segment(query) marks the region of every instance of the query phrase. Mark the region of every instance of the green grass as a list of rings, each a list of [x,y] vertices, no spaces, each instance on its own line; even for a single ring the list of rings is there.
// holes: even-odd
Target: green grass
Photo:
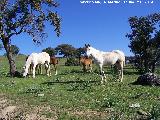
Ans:
[[[7,98],[13,101],[13,103],[21,106],[25,106],[25,111],[33,110],[37,106],[43,107],[46,106],[51,109],[42,110],[44,111],[39,113],[49,118],[54,118],[56,115],[58,119],[96,119],[122,120],[146,118],[151,119],[160,119],[160,87],[155,87],[136,85],[130,84],[135,81],[139,75],[136,71],[129,66],[126,66],[124,70],[124,79],[122,83],[116,81],[115,77],[111,74],[111,70],[106,67],[105,68],[106,73],[108,73],[107,83],[104,85],[100,85],[100,78],[97,74],[98,68],[94,65],[94,73],[83,73],[80,66],[64,66],[64,59],[60,60],[60,64],[58,67],[58,75],[54,77],[54,72],[52,69],[52,77],[48,77],[45,75],[37,75],[35,79],[31,78],[11,78],[6,76],[9,68],[6,58],[1,58],[0,67],[0,78],[1,76],[0,85],[0,94],[4,94]],[[16,59],[17,68],[20,71],[24,63],[25,57],[21,57]],[[140,107],[134,108],[130,107],[130,105],[139,103]],[[147,113],[147,115],[143,115],[141,111]]]

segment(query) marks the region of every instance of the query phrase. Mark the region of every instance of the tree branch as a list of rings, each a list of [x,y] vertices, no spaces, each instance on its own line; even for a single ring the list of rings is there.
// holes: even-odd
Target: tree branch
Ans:
[[[9,38],[14,35],[17,35],[23,32],[23,28],[25,27],[21,27],[21,28],[17,33],[16,29],[14,33],[12,33],[8,36]]]

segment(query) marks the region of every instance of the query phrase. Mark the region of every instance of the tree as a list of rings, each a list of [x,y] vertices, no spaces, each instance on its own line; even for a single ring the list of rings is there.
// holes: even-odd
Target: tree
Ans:
[[[18,56],[19,51],[20,51],[18,47],[15,45],[11,45],[10,47],[13,59],[14,61],[16,56],[17,54]],[[3,56],[7,57],[7,53],[3,53],[5,54]]]
[[[75,56],[79,58],[80,58],[81,55],[85,54],[85,48],[83,47],[82,49],[81,47],[76,49],[76,54],[75,52],[76,55]]]
[[[21,34],[22,33],[26,33],[32,36],[34,42],[38,44],[40,44],[44,38],[45,39],[47,37],[45,31],[44,33],[45,23],[48,22],[53,26],[55,27],[54,31],[55,31],[57,36],[61,35],[60,34],[60,22],[61,20],[58,15],[57,12],[54,12],[54,8],[58,6],[58,3],[53,0],[13,0],[15,1],[7,0],[1,0],[0,3],[0,39],[2,42],[5,50],[7,54],[7,56],[10,66],[10,72],[11,76],[14,76],[16,72],[16,67],[15,62],[12,55],[11,46],[11,41],[12,36]]]
[[[130,41],[130,45],[128,46],[132,49],[131,50],[135,55],[135,63],[137,68],[141,73],[145,72],[150,72],[150,71],[154,72],[156,64],[160,57],[160,32],[159,28],[160,18],[160,14],[155,13],[155,14],[150,15],[143,17],[137,17],[137,16],[129,18],[129,23],[132,31],[125,36],[128,37]]]
[[[55,56],[56,53],[54,48],[49,47],[44,49],[43,48],[42,52],[46,52],[51,56]]]
[[[60,54],[58,55],[64,55],[64,57],[68,57],[66,58],[73,57],[74,56],[76,52],[76,47],[75,49],[72,45],[66,44],[60,44],[62,45],[58,45],[55,49],[57,52],[58,53]]]
[[[11,47],[11,51],[13,56],[18,55],[19,51],[20,51],[18,47],[15,45],[14,45],[9,46]]]

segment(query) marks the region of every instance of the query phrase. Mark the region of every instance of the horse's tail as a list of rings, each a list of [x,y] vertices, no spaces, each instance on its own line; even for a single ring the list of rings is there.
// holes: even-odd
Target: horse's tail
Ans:
[[[121,56],[123,60],[123,66],[125,66],[125,55],[122,51],[118,50],[113,50],[113,52],[115,52],[121,55]]]

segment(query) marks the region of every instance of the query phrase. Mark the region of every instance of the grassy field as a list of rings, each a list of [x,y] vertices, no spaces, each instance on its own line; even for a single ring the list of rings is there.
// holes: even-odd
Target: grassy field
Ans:
[[[108,75],[107,80],[109,81],[104,85],[100,85],[100,78],[97,74],[98,69],[94,65],[94,73],[83,73],[80,66],[64,66],[64,59],[60,59],[60,64],[58,67],[58,74],[56,77],[54,74],[54,70],[52,70],[52,77],[48,77],[45,75],[37,75],[35,79],[31,78],[13,78],[7,77],[7,73],[9,69],[8,62],[6,58],[0,57],[0,96],[10,101],[10,104],[17,106],[19,108],[17,113],[14,119],[20,119],[22,116],[25,120],[29,115],[28,119],[37,116],[41,119],[45,119],[74,120],[84,120],[88,119],[93,120],[121,120],[152,119],[156,120],[160,119],[160,87],[156,87],[136,85],[131,84],[136,80],[139,75],[131,66],[125,66],[124,73],[124,79],[122,83],[118,82],[115,77],[112,73],[111,70],[105,67],[105,71]],[[25,58],[23,57],[17,57],[16,60],[17,67],[20,72],[24,64]],[[160,73],[158,70],[156,74]]]

